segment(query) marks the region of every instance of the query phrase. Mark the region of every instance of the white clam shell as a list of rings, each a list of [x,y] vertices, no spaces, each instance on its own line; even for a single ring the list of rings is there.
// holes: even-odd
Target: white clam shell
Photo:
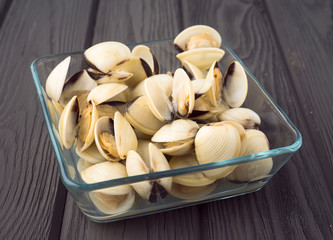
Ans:
[[[61,141],[66,149],[69,149],[73,144],[75,139],[76,133],[76,127],[78,122],[79,114],[79,106],[78,101],[76,96],[74,96],[65,107],[60,117],[58,129],[59,129],[59,133],[61,140]]]
[[[144,45],[139,45],[135,47],[134,47],[132,51],[132,57],[137,57],[143,59],[149,66],[153,74],[159,74],[160,68],[159,64],[155,56],[151,51],[150,48]]]
[[[155,116],[151,111],[149,107],[145,96],[142,96],[131,100],[127,105],[124,115],[125,117],[132,126],[142,132],[149,135],[152,135],[165,124],[155,117]]]
[[[206,177],[203,173],[199,171],[200,172],[192,172],[187,174],[175,176],[173,178],[173,182],[184,185],[184,186],[197,187],[209,185],[215,181]],[[169,164],[171,169],[175,169],[189,167],[197,166],[199,165],[194,154],[190,154],[192,155],[187,155],[179,157],[174,157],[170,160]]]
[[[203,79],[205,78],[205,74],[198,68],[196,66],[185,60],[185,61],[182,62],[183,68],[186,72],[191,80],[199,79]]]
[[[56,102],[58,102],[60,98],[62,91],[64,83],[65,82],[71,59],[71,57],[69,56],[57,65],[51,72],[48,77],[46,81],[45,88],[47,95]]]
[[[214,183],[213,183],[209,185],[197,187],[193,187],[181,185],[182,184],[173,183],[170,192],[171,195],[178,198],[182,199],[186,199],[188,201],[197,201],[197,198],[201,198],[201,197],[209,194],[216,188],[217,184],[215,181]]]
[[[107,161],[105,162],[99,163],[92,166],[82,171],[81,174],[82,179],[87,183],[94,183],[121,178],[127,177],[126,167],[122,164],[118,162],[111,162]],[[122,195],[127,194],[131,192],[131,186],[127,184],[123,185],[96,190],[94,191],[109,195]]]
[[[83,151],[80,151],[76,146],[76,149],[75,150],[77,155],[82,159],[93,164],[100,163],[105,161],[105,159],[100,153],[96,145],[96,144],[92,143],[88,148]]]
[[[233,61],[229,66],[225,75],[224,79],[223,88],[222,93],[223,91],[223,97],[229,106],[234,108],[239,107],[243,104],[246,98],[248,90],[248,82],[247,77],[245,71],[243,67],[238,61]]]
[[[110,42],[105,42],[99,43],[87,49],[84,53],[84,55],[89,65],[98,70],[106,74],[110,72],[115,68],[126,62],[130,60],[131,54],[130,49],[125,45],[119,42],[108,41]]]
[[[238,157],[241,149],[241,138],[238,129],[233,125],[228,123],[220,122],[218,123],[201,127],[197,133],[195,140],[195,151],[197,159],[199,164],[203,164],[213,162],[225,160]],[[207,177],[214,179],[224,177],[231,173],[236,166],[228,166],[212,170],[203,171]]]
[[[217,48],[195,48],[197,49],[193,49],[177,54],[176,56],[181,62],[186,61],[187,61],[199,68],[201,70],[205,70],[209,68],[215,60],[217,63],[224,56],[225,52],[224,50]]]
[[[229,175],[227,177],[228,180],[236,181],[241,182],[247,182],[259,180],[267,177],[273,166],[273,162],[272,158],[268,158],[259,160],[246,163],[238,165],[236,169]],[[265,134],[258,130],[251,129],[246,131],[247,141],[246,147],[243,156],[254,154],[262,152],[269,151],[269,145],[268,140]]]
[[[195,25],[185,29],[181,32],[178,34],[174,40],[174,45],[179,49],[183,51],[187,50],[186,49],[186,45],[190,40],[192,37],[203,33],[209,33],[212,38],[216,40],[218,45],[217,47],[220,47],[221,43],[222,40],[220,35],[214,28],[204,25]]]
[[[94,101],[96,105],[98,105],[104,102],[118,101],[123,102],[127,102],[128,94],[129,94],[128,90],[128,86],[124,85],[125,84],[113,83],[107,83],[98,86],[93,89],[89,94],[87,98],[88,101]]]
[[[258,128],[261,122],[261,120],[258,114],[252,110],[247,108],[233,108],[225,111],[218,115],[217,116],[220,121],[224,121],[228,120],[231,121],[235,121],[239,123],[246,129],[254,129]]]

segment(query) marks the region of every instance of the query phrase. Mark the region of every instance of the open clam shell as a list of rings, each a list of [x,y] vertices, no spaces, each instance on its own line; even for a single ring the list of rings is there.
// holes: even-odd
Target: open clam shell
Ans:
[[[97,120],[95,127],[95,139],[96,145],[99,151],[104,158],[111,161],[119,161],[121,157],[121,159],[125,159],[129,150],[136,150],[138,142],[134,131],[131,126],[127,121],[121,114],[120,112],[116,112],[115,115],[114,120],[108,117],[102,117]]]
[[[144,83],[146,100],[151,111],[155,116],[157,118],[161,121],[169,121],[173,120],[174,114],[173,106],[166,93],[160,86],[157,82],[152,79],[148,78],[144,81]]]
[[[195,187],[205,186],[213,183],[215,180],[208,178],[201,172],[193,172],[191,173],[182,175],[174,176],[173,178],[173,182],[176,183],[186,186]],[[189,154],[191,155],[187,155],[179,157],[172,157],[169,163],[171,169],[175,169],[189,167],[195,166],[199,165],[196,159],[195,154]]]
[[[74,96],[68,103],[65,107],[60,117],[58,129],[59,129],[59,133],[61,141],[66,149],[69,149],[73,144],[75,139],[76,133],[76,127],[78,123],[79,115],[79,104],[76,96]]]
[[[228,180],[240,182],[247,182],[259,180],[267,177],[272,168],[273,164],[272,158],[268,158],[259,160],[238,165],[233,172],[229,175],[227,177]],[[254,154],[262,152],[269,151],[269,143],[267,138],[265,134],[258,130],[250,129],[246,131],[247,141],[244,153],[243,152],[242,156]]]
[[[178,34],[174,40],[174,44],[177,50],[181,51],[185,51],[190,49],[204,47],[210,47],[219,48],[222,40],[220,35],[215,29],[205,25],[197,25],[189,27],[188,27]]]
[[[127,102],[129,93],[128,86],[123,84],[115,83],[107,83],[98,86],[93,89],[89,94],[87,98],[88,101],[94,101],[96,105],[98,105],[105,102],[113,102],[111,101],[118,102]]]
[[[183,69],[179,68],[175,72],[173,80],[172,102],[174,110],[177,116],[181,118],[185,118],[189,116],[192,112],[194,108],[195,98],[194,90],[190,79],[186,73]]]
[[[83,151],[80,151],[77,147],[75,150],[76,154],[82,159],[87,162],[89,162],[93,164],[100,163],[106,161],[106,159],[102,156],[97,148],[96,144],[92,143],[88,148]]]
[[[149,47],[143,45],[139,45],[135,47],[134,47],[132,51],[132,57],[137,57],[143,59],[149,66],[151,70],[153,75],[161,73],[160,72],[160,66],[155,56],[151,51]]]
[[[239,123],[246,129],[258,129],[261,122],[261,120],[258,114],[252,110],[247,108],[233,108],[225,111],[220,114],[216,115],[220,121],[227,121],[227,120],[231,121],[235,121]]]
[[[113,162],[107,161],[105,162],[99,163],[89,167],[81,172],[81,176],[84,182],[89,183],[96,183],[119,178],[127,177],[126,167],[122,163],[118,162]],[[130,185],[126,184],[97,190],[94,191],[108,195],[124,195],[130,193],[132,189]]]
[[[160,121],[151,111],[148,105],[146,98],[146,96],[141,96],[131,100],[126,106],[124,115],[125,117],[132,126],[136,129],[146,134],[150,135],[154,135],[155,132],[162,127],[165,123]]]
[[[195,48],[197,49],[192,49],[188,51],[177,54],[176,56],[181,62],[186,61],[187,61],[199,68],[201,70],[205,70],[209,68],[215,60],[217,63],[224,56],[225,52],[224,50],[217,48]]]
[[[170,167],[168,162],[161,151],[153,144],[149,143],[148,147],[149,151],[150,169],[142,159],[138,153],[134,151],[129,151],[128,156],[126,162],[126,167],[128,175],[132,176],[149,173],[150,171],[156,172],[170,170]],[[156,202],[158,198],[158,192],[161,198],[165,198],[171,189],[172,181],[172,177],[168,177],[150,181],[144,181],[131,184],[135,190],[141,197],[150,201],[151,202]]]
[[[188,199],[193,199],[193,201],[196,201],[196,199],[209,194],[216,188],[217,184],[215,181],[214,183],[213,183],[209,185],[197,187],[193,187],[181,185],[182,184],[173,183],[170,192],[171,195],[178,198],[183,199],[190,200]]]
[[[75,95],[80,95],[85,92],[89,92],[97,86],[97,84],[88,74],[86,70],[83,70],[78,72],[73,75],[64,83],[61,95],[59,102],[62,106],[66,105],[69,100]]]
[[[126,62],[130,60],[131,54],[130,49],[125,45],[119,42],[110,41],[108,42],[102,42],[92,46],[85,51],[84,54],[87,62],[92,68],[97,70],[106,74],[110,73],[115,68],[120,66]]]
[[[182,66],[185,71],[191,80],[200,79],[204,79],[205,77],[205,73],[198,68],[196,66],[185,60],[185,61],[182,62]]]
[[[71,59],[71,57],[69,56],[57,65],[51,72],[48,77],[46,81],[45,88],[47,94],[50,98],[56,102],[58,102],[60,98],[63,88],[64,82],[65,82],[70,63]]]
[[[248,90],[248,82],[247,77],[245,71],[243,67],[238,61],[233,61],[229,66],[226,72],[223,83],[223,91],[222,89],[224,99],[230,107],[236,108],[241,106],[244,102],[246,98]]]

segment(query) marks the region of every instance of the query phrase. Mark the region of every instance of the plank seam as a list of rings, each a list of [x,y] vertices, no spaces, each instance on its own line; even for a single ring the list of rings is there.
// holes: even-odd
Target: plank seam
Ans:
[[[91,11],[90,9],[88,25],[85,38],[84,45],[84,49],[85,49],[89,48],[92,44],[94,33],[95,28],[96,24],[100,0],[96,0],[92,2]]]
[[[0,30],[2,27],[3,23],[4,23],[8,13],[13,1],[11,0],[7,0],[4,5],[2,10],[0,12]]]
[[[317,136],[309,129],[312,129],[311,125],[306,117],[304,112],[300,110],[301,114],[300,119],[305,119],[305,125],[309,128],[302,130],[307,132],[311,137],[311,139],[306,139],[310,142],[314,149],[314,154],[320,159],[327,159],[328,157],[325,150],[317,146],[321,144],[323,147],[321,135]],[[263,3],[264,7],[266,10],[268,17],[269,24],[272,26],[272,31],[273,35],[276,40],[276,45],[280,53],[281,53],[286,66],[286,73],[289,78],[293,80],[293,76],[290,69],[285,52],[282,47],[281,43],[279,39],[276,26],[272,18],[272,15],[270,9],[267,4],[265,0]],[[321,169],[324,174],[324,178],[326,179],[326,187],[329,191],[331,198],[333,198],[333,187],[330,187],[328,183],[333,182],[333,176],[330,171],[330,168],[324,167],[322,161],[319,161]],[[296,97],[297,95],[295,105],[299,106],[300,109],[302,109],[298,92],[295,86],[294,81],[289,81],[291,87],[290,90]],[[313,139],[318,139],[319,136],[320,141],[313,142]]]

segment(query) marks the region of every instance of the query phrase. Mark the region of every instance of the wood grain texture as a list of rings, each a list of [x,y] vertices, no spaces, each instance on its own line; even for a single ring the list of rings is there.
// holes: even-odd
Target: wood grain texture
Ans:
[[[3,57],[0,67],[1,74],[0,85],[0,130],[1,134],[0,145],[0,230],[0,239],[53,239],[59,237],[62,216],[66,195],[64,187],[59,183],[60,179],[48,135],[46,129],[29,68],[30,63],[36,58],[43,55],[75,50],[83,47],[84,42],[81,36],[85,35],[87,20],[84,12],[90,10],[89,1],[73,1],[69,3],[65,1],[13,1],[1,29],[0,40],[0,50]],[[80,25],[76,24],[80,19]]]
[[[207,219],[201,230],[208,238],[215,239],[272,239],[327,239],[332,238],[332,199],[330,193],[331,184],[325,176],[325,172],[318,163],[322,157],[330,157],[325,148],[317,149],[313,147],[320,138],[318,133],[312,141],[308,122],[303,119],[308,117],[304,112],[295,90],[286,64],[278,46],[278,41],[275,37],[265,5],[260,1],[226,1],[220,2],[214,1],[198,3],[194,6],[190,1],[183,1],[184,17],[184,27],[196,24],[208,24],[219,30],[226,41],[260,81],[300,130],[303,135],[304,142],[302,148],[276,176],[260,192],[237,198],[201,205],[201,216]]]
[[[332,146],[333,134],[333,112],[332,108],[327,100],[331,98],[333,90],[332,78],[333,74],[333,2],[329,0],[311,1],[279,1],[279,3],[272,1],[266,1],[267,5],[284,57],[286,58],[288,70],[292,77],[292,83],[295,87],[296,93],[306,118],[305,119],[309,128],[311,138],[316,139],[314,143],[314,148],[319,152],[326,152],[322,156],[319,162],[324,170],[328,182],[333,182],[333,150]],[[331,196],[333,197],[333,186],[330,185]],[[288,14],[288,12],[293,12],[293,14]]]

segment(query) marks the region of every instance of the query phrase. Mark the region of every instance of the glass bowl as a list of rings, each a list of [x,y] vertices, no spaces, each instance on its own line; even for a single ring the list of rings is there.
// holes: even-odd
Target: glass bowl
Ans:
[[[59,118],[56,110],[44,91],[45,82],[49,74],[56,65],[68,56],[72,57],[69,73],[71,75],[85,67],[83,51],[52,55],[38,58],[31,65],[31,70],[47,127],[56,157],[62,181],[81,210],[90,219],[97,222],[107,222],[155,213],[168,210],[237,196],[257,191],[261,189],[301,146],[302,142],[301,134],[290,120],[227,44],[223,40],[221,48],[225,51],[225,55],[219,63],[222,73],[225,73],[227,66],[234,60],[239,61],[245,69],[248,79],[248,94],[243,107],[247,107],[258,113],[261,118],[260,130],[265,133],[270,143],[271,150],[247,156],[190,167],[116,179],[87,185],[81,178],[77,167],[80,162],[73,147],[68,150],[63,148],[59,140],[59,135],[57,129]],[[223,178],[206,187],[197,189],[183,189],[173,185],[176,190],[173,194],[169,194],[163,199],[159,199],[154,203],[145,200],[133,191],[133,205],[125,211],[121,203],[117,205],[111,205],[99,198],[97,190],[109,187],[174,176],[251,162],[266,158],[273,158],[273,166],[269,174],[250,182],[233,182]],[[173,41],[169,39],[142,43],[149,47],[160,62],[162,74],[168,71],[174,71],[182,65],[175,57],[177,53],[173,45]],[[137,44],[127,45],[131,48]]]

